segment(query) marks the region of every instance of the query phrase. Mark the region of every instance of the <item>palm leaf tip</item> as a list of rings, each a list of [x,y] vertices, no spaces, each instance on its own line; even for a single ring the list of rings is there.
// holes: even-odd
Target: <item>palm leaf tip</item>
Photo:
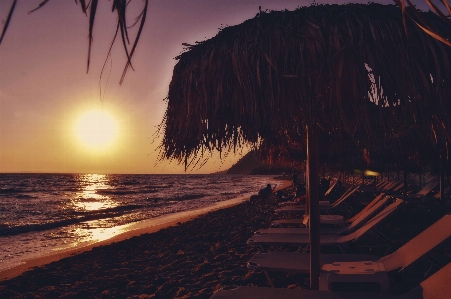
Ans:
[[[3,27],[2,33],[0,37],[0,46],[2,42],[7,30],[9,25],[14,11],[17,3],[17,0],[14,0],[9,11],[7,18]]]

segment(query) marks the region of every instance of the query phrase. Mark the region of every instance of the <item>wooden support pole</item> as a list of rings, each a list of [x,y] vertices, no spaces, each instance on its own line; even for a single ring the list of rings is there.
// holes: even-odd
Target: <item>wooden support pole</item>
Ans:
[[[420,170],[419,177],[419,185],[421,189],[422,186],[422,174]]]
[[[441,203],[444,199],[444,163],[445,161],[444,156],[445,158],[444,151],[444,147],[440,147],[439,164],[439,172],[440,172],[439,176],[440,181],[439,185],[440,199]]]
[[[407,176],[406,165],[404,168],[404,184],[403,188],[404,188],[403,192],[403,196],[406,197],[407,197]]]
[[[365,173],[364,175],[365,171],[363,169],[362,171],[362,191],[364,189],[365,185]]]
[[[306,127],[307,145],[307,160],[308,174],[307,178],[308,182],[307,190],[310,214],[309,214],[310,256],[310,290],[319,290],[320,260],[320,227],[319,204],[319,194],[318,187],[319,189],[318,168],[318,157],[317,132],[315,125]]]
[[[407,167],[407,155],[404,151],[404,169],[403,173],[404,179],[404,184],[403,189],[404,187],[403,196],[406,197],[407,197],[407,169],[406,171]]]

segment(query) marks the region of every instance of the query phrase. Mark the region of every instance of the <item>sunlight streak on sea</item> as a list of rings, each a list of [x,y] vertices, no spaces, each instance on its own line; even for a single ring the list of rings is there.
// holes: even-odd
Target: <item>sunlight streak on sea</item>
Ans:
[[[281,182],[271,176],[225,175],[113,175],[91,174],[0,174],[0,271],[10,268],[21,263],[25,260],[42,256],[54,252],[68,249],[85,244],[90,244],[106,240],[129,229],[131,225],[161,216],[198,209],[233,198],[251,196],[268,183],[275,184]]]

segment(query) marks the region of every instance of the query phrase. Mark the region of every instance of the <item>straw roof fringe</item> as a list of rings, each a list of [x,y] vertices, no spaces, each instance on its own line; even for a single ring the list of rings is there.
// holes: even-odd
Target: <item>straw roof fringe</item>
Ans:
[[[204,151],[231,150],[243,144],[251,144],[258,148],[262,141],[277,145],[277,138],[304,140],[306,124],[316,123],[321,131],[320,144],[335,151],[339,149],[346,151],[348,146],[362,148],[375,144],[401,142],[414,130],[419,144],[450,140],[451,116],[450,48],[426,34],[407,18],[404,29],[401,10],[393,5],[367,4],[349,4],[345,5],[320,5],[300,8],[294,11],[261,12],[254,18],[239,25],[224,28],[214,38],[187,46],[186,51],[177,57],[178,62],[174,69],[167,99],[168,106],[161,127],[164,131],[162,146],[163,157],[185,162],[195,159]],[[424,12],[420,14],[438,32],[445,32],[450,28],[432,12]]]

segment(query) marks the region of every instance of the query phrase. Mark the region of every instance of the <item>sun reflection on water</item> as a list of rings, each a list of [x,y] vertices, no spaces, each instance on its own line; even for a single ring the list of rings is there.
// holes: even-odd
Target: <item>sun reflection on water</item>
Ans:
[[[92,227],[88,230],[85,228],[78,228],[74,230],[75,234],[79,235],[78,242],[75,242],[71,245],[74,247],[85,244],[100,242],[109,239],[122,233],[126,231],[130,224],[121,225],[112,227]]]
[[[101,189],[111,189],[110,180],[108,175],[100,174],[85,174],[79,176],[78,183],[80,187],[80,191],[76,193],[76,197],[72,199],[72,203],[77,211],[96,211],[104,209],[111,208],[118,206],[118,203],[109,197],[111,196],[96,193],[96,190]]]

